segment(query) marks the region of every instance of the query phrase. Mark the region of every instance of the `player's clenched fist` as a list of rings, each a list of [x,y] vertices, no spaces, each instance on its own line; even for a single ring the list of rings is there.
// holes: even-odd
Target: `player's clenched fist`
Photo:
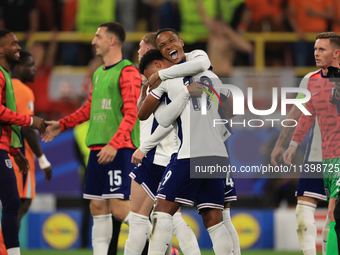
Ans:
[[[57,121],[46,121],[44,122],[49,125],[48,126],[46,129],[46,132],[41,135],[42,141],[47,142],[48,142],[52,141],[55,137],[61,133],[61,126],[59,122]]]
[[[33,129],[37,129],[39,132],[41,134],[45,132],[45,128],[44,121],[43,119],[36,116],[31,117],[33,118],[33,122],[31,126]]]

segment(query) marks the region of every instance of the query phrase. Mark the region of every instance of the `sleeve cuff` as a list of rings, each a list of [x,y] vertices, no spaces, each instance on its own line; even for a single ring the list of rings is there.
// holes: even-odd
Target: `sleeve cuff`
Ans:
[[[58,121],[60,124],[61,128],[61,132],[64,132],[66,129],[64,123],[64,122],[62,119]]]
[[[292,146],[296,148],[294,149],[297,149],[299,145],[298,142],[297,142],[293,140],[292,139],[289,145],[289,146],[293,145]]]
[[[14,156],[18,154],[20,150],[21,149],[15,149],[17,148],[10,147],[10,151],[9,152],[11,156]]]
[[[118,150],[119,149],[119,145],[116,143],[112,141],[110,141],[109,144],[111,146],[115,149]]]

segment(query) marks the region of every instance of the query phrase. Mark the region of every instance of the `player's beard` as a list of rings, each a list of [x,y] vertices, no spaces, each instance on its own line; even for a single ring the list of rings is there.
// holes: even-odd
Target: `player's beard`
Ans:
[[[4,58],[8,63],[11,63],[18,60],[18,58],[17,60],[14,54],[16,53],[10,54],[9,54],[6,52],[5,51]]]

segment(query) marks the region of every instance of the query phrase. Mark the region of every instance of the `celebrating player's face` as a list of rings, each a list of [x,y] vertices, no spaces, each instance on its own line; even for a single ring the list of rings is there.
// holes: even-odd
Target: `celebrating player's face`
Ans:
[[[13,33],[8,33],[2,41],[1,44],[2,51],[2,55],[6,60],[6,61],[10,63],[10,62],[18,60],[20,56],[20,50],[21,48],[18,43],[18,40],[15,34]]]
[[[158,48],[164,57],[165,58],[171,62],[176,64],[183,60],[185,60],[185,56],[183,48],[184,44],[182,39],[177,36],[177,35],[170,31],[165,31],[158,35],[156,39],[156,44]]]
[[[107,34],[104,32],[108,29],[105,27],[99,27],[97,31],[93,40],[92,41],[92,45],[96,46],[95,47],[96,55],[99,56],[103,57],[109,50],[111,37]]]
[[[314,53],[316,64],[316,66],[324,69],[332,65],[333,62],[335,57],[334,50],[331,44],[329,39],[317,39],[315,43],[314,49]]]

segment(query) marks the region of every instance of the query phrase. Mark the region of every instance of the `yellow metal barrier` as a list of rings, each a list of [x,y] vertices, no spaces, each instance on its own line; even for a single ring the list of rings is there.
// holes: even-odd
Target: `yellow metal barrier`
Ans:
[[[298,41],[298,36],[294,33],[244,33],[244,38],[255,43],[255,50],[254,54],[255,62],[255,68],[260,71],[265,68],[265,42],[294,42]],[[58,42],[76,42],[91,43],[94,36],[94,33],[87,34],[75,32],[59,32],[57,38]],[[40,41],[47,42],[51,40],[52,36],[52,32],[39,32],[33,34],[26,43],[26,47],[29,49],[35,41]],[[126,41],[139,42],[142,38],[147,32],[127,32],[126,37]],[[296,75],[302,76],[307,73],[302,73],[302,71],[307,70],[315,70],[316,68],[305,67],[303,68],[295,68]],[[307,41],[314,42],[317,34],[315,33],[309,33],[305,35]],[[16,33],[19,40],[24,40],[24,33]],[[184,41],[186,41],[186,37],[185,34],[180,34]]]

